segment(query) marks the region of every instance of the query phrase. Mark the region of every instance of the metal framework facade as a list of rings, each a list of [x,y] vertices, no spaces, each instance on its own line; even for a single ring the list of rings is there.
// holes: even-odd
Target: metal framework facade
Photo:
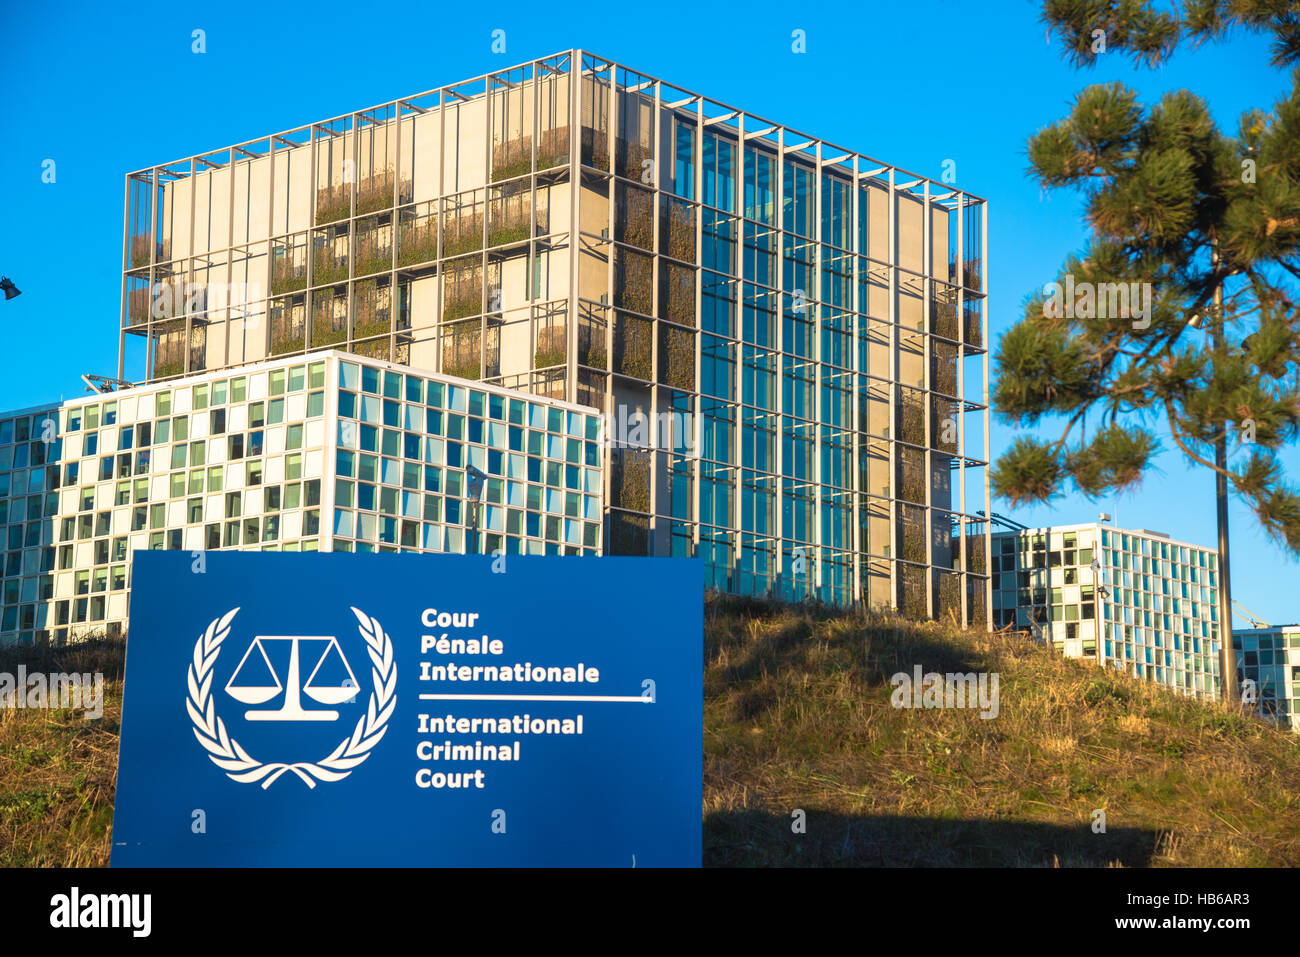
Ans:
[[[898,607],[908,614],[989,623],[988,531],[973,510],[988,510],[987,222],[983,200],[576,49],[363,111],[128,175],[119,375],[156,379],[331,347],[597,407],[616,428],[606,479],[608,553],[702,556],[712,585],[725,591]],[[650,437],[624,432],[644,415]]]

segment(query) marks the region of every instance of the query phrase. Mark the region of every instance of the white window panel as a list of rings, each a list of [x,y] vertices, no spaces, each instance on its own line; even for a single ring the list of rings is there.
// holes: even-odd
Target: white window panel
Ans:
[[[263,371],[249,375],[248,392],[248,396],[249,400],[261,400],[267,398],[268,390],[268,377],[267,372]]]
[[[117,620],[122,620],[126,618],[128,607],[128,595],[124,592],[110,593],[106,605],[106,617],[108,621]]]
[[[303,479],[318,479],[325,475],[325,452],[318,449],[311,449],[303,454]]]

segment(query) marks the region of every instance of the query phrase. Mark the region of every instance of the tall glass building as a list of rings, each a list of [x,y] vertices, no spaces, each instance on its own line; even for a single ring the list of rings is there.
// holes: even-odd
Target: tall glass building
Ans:
[[[1028,630],[1069,657],[1086,657],[1187,694],[1213,699],[1220,696],[1220,635],[1218,619],[1217,553],[1149,530],[1125,530],[1097,524],[993,532],[992,571],[994,625]]]
[[[982,627],[989,620],[988,532],[976,511],[988,512],[987,226],[983,199],[574,49],[459,83],[131,173],[126,180],[118,375],[145,388],[192,389],[201,377],[234,379],[271,362],[311,368],[323,349],[462,380],[604,414],[608,426],[595,531],[583,472],[579,515],[569,513],[569,460],[564,459],[564,512],[526,511],[521,538],[611,554],[703,557],[709,585],[732,592],[897,607],[910,616],[947,616]],[[322,498],[320,537],[401,547],[425,536],[385,509],[349,520]],[[282,524],[277,534],[301,545],[316,538]],[[331,445],[321,495],[335,495]],[[165,543],[180,529],[168,504]],[[94,575],[121,562],[83,564]]]
[[[560,401],[436,375],[376,360],[327,351],[304,358],[284,358],[149,384],[0,417],[0,592],[0,644],[118,633],[127,618],[131,555],[141,549],[204,550],[224,548],[293,551],[405,551],[596,555],[602,553],[603,465],[599,418],[594,411]]]

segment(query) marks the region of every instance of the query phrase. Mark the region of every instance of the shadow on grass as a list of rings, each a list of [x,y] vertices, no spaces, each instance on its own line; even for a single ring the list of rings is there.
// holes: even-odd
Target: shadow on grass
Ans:
[[[835,609],[816,607],[793,607],[757,599],[727,599],[713,601],[706,610],[708,625],[705,630],[705,693],[736,693],[743,701],[737,717],[743,719],[760,713],[775,693],[769,675],[846,672],[864,687],[888,687],[891,676],[901,672],[910,677],[918,664],[924,673],[965,673],[990,671],[995,666],[996,656],[936,631],[930,627],[887,616],[847,617]]]
[[[1093,833],[1087,822],[1071,828],[1047,823],[842,814],[812,810],[806,813],[806,833],[792,833],[794,818],[761,811],[722,811],[705,816],[703,864],[708,867],[1103,867],[1117,864],[1127,867],[1149,867],[1161,836],[1157,831],[1135,828],[1109,828],[1106,833]]]

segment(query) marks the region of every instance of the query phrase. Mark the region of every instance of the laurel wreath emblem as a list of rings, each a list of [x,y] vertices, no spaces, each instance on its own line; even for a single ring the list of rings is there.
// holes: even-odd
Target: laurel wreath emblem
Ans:
[[[233,780],[242,783],[260,783],[265,790],[286,772],[293,772],[310,788],[315,788],[316,781],[335,782],[343,779],[369,757],[369,752],[383,737],[396,703],[397,672],[391,640],[376,619],[353,607],[352,611],[359,621],[359,633],[365,641],[372,666],[373,690],[370,694],[366,712],[358,721],[354,732],[325,758],[315,762],[264,763],[251,756],[228,732],[222,719],[216,714],[212,691],[212,673],[222,644],[230,632],[231,623],[240,609],[236,607],[211,623],[197,641],[188,671],[188,695],[186,703],[196,738],[209,753],[209,758]]]

